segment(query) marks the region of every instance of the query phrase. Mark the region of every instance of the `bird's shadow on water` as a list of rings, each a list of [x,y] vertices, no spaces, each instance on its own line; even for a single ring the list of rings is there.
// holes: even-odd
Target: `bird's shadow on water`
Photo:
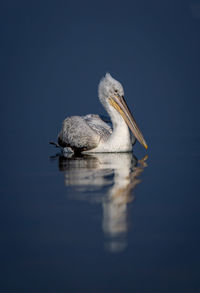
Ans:
[[[51,160],[58,161],[58,165],[59,171],[63,172],[64,176],[64,182],[66,186],[70,186],[77,190],[76,196],[72,195],[74,200],[86,200],[89,202],[101,203],[103,211],[102,216],[102,227],[105,237],[105,249],[111,252],[118,252],[122,251],[126,248],[127,244],[128,218],[128,204],[134,200],[133,189],[141,182],[140,175],[147,166],[147,156],[140,160],[139,160],[131,153],[97,153],[88,155],[84,154],[76,155],[71,154],[65,155],[59,153],[54,156],[50,157]]]

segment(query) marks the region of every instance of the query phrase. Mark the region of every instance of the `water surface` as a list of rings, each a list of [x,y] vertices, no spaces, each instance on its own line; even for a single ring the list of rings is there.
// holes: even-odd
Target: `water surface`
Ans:
[[[119,293],[146,292],[195,293],[200,292],[200,235],[200,199],[199,195],[200,137],[199,101],[200,93],[200,7],[197,1],[188,0],[150,1],[103,1],[99,3],[88,1],[77,2],[63,1],[10,1],[2,2],[0,13],[1,46],[0,51],[1,96],[0,103],[1,138],[0,151],[0,264],[0,291],[4,293],[22,292]],[[55,140],[65,116],[105,113],[97,98],[97,88],[100,78],[107,72],[123,83],[127,103],[144,135],[149,147],[147,151],[138,144],[134,145],[133,154],[97,154],[75,157],[63,157],[47,142]]]

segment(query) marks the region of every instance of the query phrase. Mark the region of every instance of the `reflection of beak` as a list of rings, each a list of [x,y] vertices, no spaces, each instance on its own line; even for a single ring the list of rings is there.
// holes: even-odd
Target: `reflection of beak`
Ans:
[[[135,120],[128,107],[126,103],[124,98],[121,96],[113,96],[109,98],[109,102],[121,115],[129,127],[133,134],[140,143],[147,149],[147,145],[143,136],[137,125]]]

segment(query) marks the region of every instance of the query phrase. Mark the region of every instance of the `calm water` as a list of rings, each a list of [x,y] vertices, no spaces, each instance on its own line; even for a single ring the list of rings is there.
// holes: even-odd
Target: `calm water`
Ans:
[[[0,13],[1,44],[0,49],[0,73],[1,77],[0,98],[0,122],[1,133],[0,156],[0,265],[0,293],[20,292],[119,293],[145,292],[200,293],[200,171],[200,120],[199,116],[200,102],[200,1],[187,0],[115,1],[75,1],[10,1],[2,2]],[[77,157],[62,157],[48,142],[55,139],[65,116],[93,113],[105,114],[97,98],[97,88],[99,80],[108,71],[123,84],[127,103],[144,135],[149,147],[147,152],[137,143],[132,154],[99,154]]]
[[[173,137],[173,146],[166,145],[169,138],[153,136],[151,142],[156,148],[149,152],[148,156],[137,158],[131,154],[99,154],[76,157],[62,157],[50,146],[46,154],[30,154],[25,151],[21,155],[5,158],[9,163],[10,176],[5,176],[1,189],[1,216],[3,227],[1,235],[2,259],[1,285],[5,292],[21,291],[26,292],[147,292],[199,292],[200,285],[199,276],[200,271],[199,266],[200,257],[199,248],[200,199],[198,190],[199,186],[199,170],[200,158],[198,150],[200,145],[200,135]],[[140,145],[135,148],[140,153]]]

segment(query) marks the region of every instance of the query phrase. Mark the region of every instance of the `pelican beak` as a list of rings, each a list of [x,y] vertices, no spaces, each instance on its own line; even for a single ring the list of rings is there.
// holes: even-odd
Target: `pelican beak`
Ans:
[[[109,102],[121,115],[129,127],[133,134],[140,143],[147,149],[147,145],[145,140],[141,132],[138,127],[134,118],[129,109],[123,96],[117,96],[117,95],[109,98]]]

